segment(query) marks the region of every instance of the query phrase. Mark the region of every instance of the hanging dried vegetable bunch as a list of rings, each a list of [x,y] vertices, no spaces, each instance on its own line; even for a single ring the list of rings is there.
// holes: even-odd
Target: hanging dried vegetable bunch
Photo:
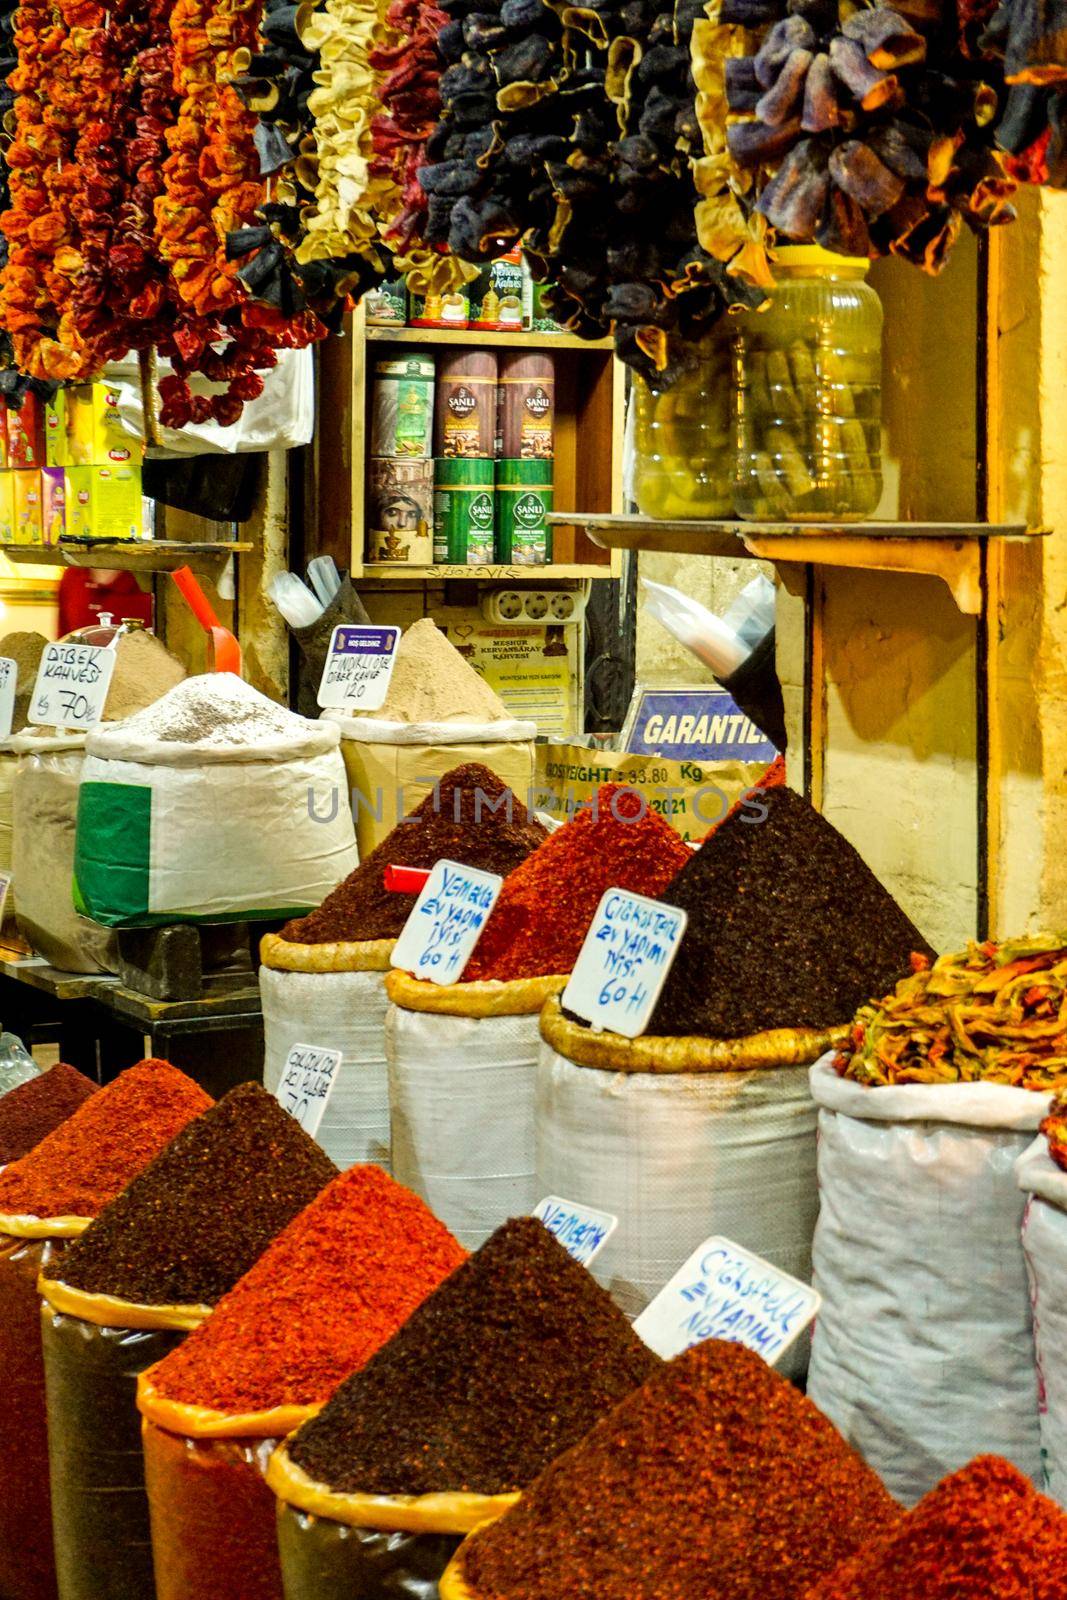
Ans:
[[[1010,174],[1022,182],[1067,188],[1067,11],[1052,5],[1024,5],[1015,0],[1006,0],[998,7],[989,0],[975,14],[970,0],[960,0],[962,29],[965,42],[974,37],[976,20],[987,24],[978,33],[973,52],[997,62],[1007,81],[1006,103],[996,131],[996,144],[1006,152],[1005,166]]]
[[[943,0],[913,0],[859,7],[850,0],[709,0],[709,21],[724,30],[718,54],[727,119],[726,141],[738,189],[749,188],[761,213],[784,238],[818,243],[842,254],[863,257],[893,252],[935,273],[941,269],[964,221],[974,230],[1013,219],[1012,188],[993,146],[993,129],[998,109],[997,74],[966,58],[961,49],[956,15]]]
[[[11,202],[9,183],[8,152],[14,120],[15,95],[7,81],[17,65],[14,37],[16,5],[11,0],[0,2],[0,213],[8,209]],[[0,401],[11,409],[19,409],[26,392],[31,391],[46,399],[54,392],[55,385],[29,376],[16,367],[12,342],[6,329],[0,328]],[[8,257],[7,237],[0,232],[0,272],[6,264]]]

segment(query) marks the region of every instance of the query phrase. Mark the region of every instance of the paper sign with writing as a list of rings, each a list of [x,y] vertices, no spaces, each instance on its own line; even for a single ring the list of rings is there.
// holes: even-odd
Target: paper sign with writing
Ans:
[[[636,1332],[658,1354],[668,1359],[709,1338],[741,1343],[774,1365],[815,1317],[822,1300],[817,1291],[725,1237],[715,1236],[704,1242],[633,1324]]]
[[[539,1203],[533,1213],[576,1261],[588,1267],[613,1234],[619,1219],[614,1215],[555,1196],[548,1196]]]
[[[11,735],[17,684],[18,665],[13,659],[0,657],[0,740],[7,740]]]
[[[632,1039],[645,1031],[688,924],[686,911],[629,891],[611,889],[603,895],[562,999],[563,1006],[599,1029],[607,1029]]]
[[[333,631],[317,696],[321,708],[370,711],[379,710],[385,701],[395,662],[400,630],[395,627],[376,627],[342,624]]]
[[[290,1051],[276,1093],[277,1101],[300,1125],[311,1138],[315,1137],[338,1076],[343,1057],[341,1051],[307,1044],[295,1044]]]
[[[444,859],[437,861],[397,941],[392,958],[393,966],[440,985],[459,982],[497,899],[503,880],[501,876]]]
[[[48,643],[42,655],[28,717],[32,724],[85,730],[93,727],[101,718],[117,658],[115,651],[108,646],[93,646],[75,642]]]

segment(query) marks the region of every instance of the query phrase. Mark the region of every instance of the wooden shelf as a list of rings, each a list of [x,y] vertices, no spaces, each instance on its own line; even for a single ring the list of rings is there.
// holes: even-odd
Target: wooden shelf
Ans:
[[[367,342],[380,343],[430,345],[453,345],[489,348],[531,348],[541,350],[571,350],[601,352],[611,352],[615,346],[612,339],[589,340],[564,332],[557,334],[539,331],[498,332],[489,330],[410,327],[395,325],[368,325],[365,330]]]
[[[218,573],[231,556],[251,551],[255,547],[251,541],[233,540],[203,542],[162,539],[124,542],[84,541],[65,540],[59,545],[2,544],[0,548],[13,561],[19,564],[92,567],[106,567],[137,572],[172,571],[184,565],[211,574]]]
[[[918,573],[937,577],[946,583],[962,613],[977,615],[981,609],[981,547],[990,540],[1023,540],[1047,536],[1048,529],[1031,529],[1019,524],[873,522],[849,523],[765,523],[732,521],[663,521],[638,515],[568,515],[548,519],[582,526],[592,541],[606,549],[760,559],[785,565],[783,579],[791,589],[799,583],[788,570],[807,563],[829,567]]]
[[[362,583],[438,583],[444,581],[471,581],[481,583],[522,583],[528,586],[554,582],[594,579],[610,579],[613,575],[612,567],[607,563],[589,564],[567,563],[540,565],[435,565],[427,567],[403,566],[392,567],[370,563],[364,566]]]

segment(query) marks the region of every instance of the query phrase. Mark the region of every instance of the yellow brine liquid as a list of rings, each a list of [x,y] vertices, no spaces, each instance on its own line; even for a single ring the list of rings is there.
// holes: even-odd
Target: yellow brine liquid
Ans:
[[[633,493],[641,514],[660,519],[704,519],[730,517],[733,462],[730,349],[731,328],[726,318],[699,345],[697,366],[669,388],[658,390],[636,375],[633,382],[635,464]]]

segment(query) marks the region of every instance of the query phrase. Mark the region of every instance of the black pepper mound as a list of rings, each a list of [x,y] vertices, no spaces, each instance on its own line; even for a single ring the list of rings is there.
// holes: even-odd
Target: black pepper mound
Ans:
[[[847,1023],[861,1004],[886,993],[908,971],[913,951],[931,957],[935,953],[849,843],[801,797],[785,787],[762,793],[763,821],[748,807],[736,813],[711,835],[660,898],[689,912],[688,928],[648,1029],[649,1034],[732,1038],[780,1027],[824,1028]]]
[[[547,836],[546,830],[529,816],[525,806],[489,768],[477,763],[467,763],[449,771],[426,797],[315,911],[284,926],[281,937],[292,943],[358,942],[399,937],[418,896],[387,890],[383,879],[386,866],[396,865],[430,869],[442,858],[507,877]]]
[[[76,1111],[97,1089],[97,1085],[67,1063],[58,1063],[47,1071],[17,1086],[0,1097],[0,1166],[20,1159]]]
[[[536,1218],[520,1218],[505,1224],[437,1289],[362,1370],[343,1384],[317,1418],[305,1425],[290,1443],[291,1458],[314,1479],[339,1492],[398,1494],[461,1491],[490,1494],[514,1491],[529,1483],[554,1458],[581,1438],[606,1411],[663,1367],[584,1267],[575,1263]]]
[[[268,1244],[339,1173],[332,1161],[260,1085],[251,1083],[237,1086],[216,1105],[193,1121],[134,1179],[63,1256],[62,1280],[73,1288],[152,1305],[179,1304],[213,1305],[251,1268]]]

